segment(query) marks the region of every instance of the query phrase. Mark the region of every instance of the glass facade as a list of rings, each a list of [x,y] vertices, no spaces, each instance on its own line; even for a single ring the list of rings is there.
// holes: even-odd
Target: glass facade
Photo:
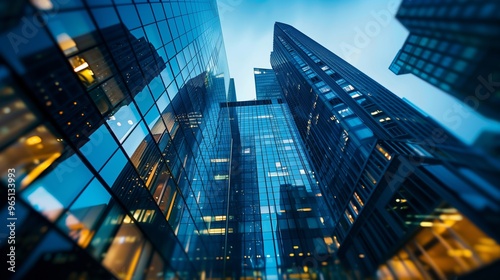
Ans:
[[[318,183],[331,211],[334,223],[334,231],[330,234],[335,246],[336,254],[346,269],[352,272],[353,277],[374,277],[379,266],[391,257],[402,245],[414,242],[415,234],[427,226],[437,231],[441,224],[433,221],[434,213],[449,203],[466,216],[472,226],[485,233],[490,243],[498,247],[499,233],[495,224],[499,211],[497,200],[499,196],[498,179],[495,165],[471,151],[435,122],[346,62],[291,26],[276,22],[271,63],[304,143]],[[455,256],[443,250],[429,256],[419,251],[419,258],[428,257],[428,264],[438,259],[451,266]],[[479,265],[451,273],[448,277],[457,276],[498,260],[498,255]],[[392,266],[388,271],[388,279],[406,277]],[[426,268],[414,259],[410,259],[421,272]],[[475,243],[463,243],[472,248]],[[484,207],[478,207],[479,200]]]
[[[229,169],[229,162],[215,163],[216,159],[229,157],[230,129],[228,120],[228,110],[221,110],[219,104],[228,100],[229,77],[216,1],[200,0],[159,2],[133,1],[34,1],[11,6],[13,13],[2,14],[0,62],[0,156],[2,195],[0,217],[6,222],[8,217],[15,218],[15,243],[11,243],[2,232],[1,251],[5,257],[15,245],[15,279],[29,278],[50,273],[53,278],[106,279],[194,279],[206,278],[218,269],[215,256],[222,247],[220,236],[212,236],[209,218],[226,211],[226,196],[229,180],[212,180]]]
[[[500,4],[495,0],[484,1],[453,3],[446,1],[408,1],[404,0],[397,13],[396,18],[411,32],[403,46],[396,56],[389,69],[397,75],[411,73],[429,83],[450,94],[469,106],[488,117],[499,119],[500,92],[497,85],[500,80],[500,72],[498,68],[500,44],[495,40],[500,34],[499,16],[500,12]]]
[[[231,269],[226,272],[226,277],[233,279],[309,279],[332,278],[333,268],[333,242],[329,234],[332,229],[332,220],[326,207],[326,203],[319,189],[302,147],[302,141],[299,137],[286,103],[278,99],[267,99],[256,101],[228,102],[232,123],[233,147],[230,208],[229,215],[234,218],[230,223],[229,235],[231,248],[226,257],[231,263]]]
[[[256,90],[256,99],[258,100],[278,98],[282,98],[281,93],[281,89],[276,79],[276,76],[273,70],[271,69],[254,68],[254,75]]]

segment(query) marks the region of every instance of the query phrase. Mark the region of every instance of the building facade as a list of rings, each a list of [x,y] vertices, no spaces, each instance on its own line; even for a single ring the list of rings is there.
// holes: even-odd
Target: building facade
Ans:
[[[217,161],[230,155],[230,126],[227,110],[221,110],[219,104],[228,100],[229,78],[216,1],[201,0],[154,3],[125,1],[36,1],[11,4],[13,13],[2,13],[0,63],[0,116],[1,216],[3,220],[15,219],[15,239],[8,239],[10,232],[1,231],[1,253],[10,260],[15,273],[5,270],[15,280],[54,273],[55,278],[106,279],[201,279],[218,276],[218,255],[223,254],[224,238],[211,228],[211,221],[227,212],[227,193],[229,181],[223,174],[228,174],[230,163]]]
[[[293,27],[282,23],[276,23],[271,63],[304,143],[319,186],[331,212],[335,226],[331,236],[339,259],[348,272],[356,278],[379,277],[384,279],[405,278],[451,278],[465,275],[479,268],[490,274],[487,264],[498,267],[499,251],[499,233],[497,229],[499,206],[498,166],[476,154],[432,120],[370,78]],[[469,233],[473,228],[478,237],[472,237]],[[484,248],[489,243],[491,250]]]
[[[281,98],[281,89],[276,79],[275,73],[272,69],[254,68],[254,75],[256,91],[256,99],[259,100],[266,99]]]
[[[233,163],[231,189],[232,194],[230,216],[234,217],[231,245],[231,268],[225,275],[234,279],[316,279],[321,276],[331,279],[332,267],[332,242],[328,232],[331,231],[331,219],[324,207],[325,202],[319,190],[304,153],[300,147],[301,143],[294,131],[295,126],[289,117],[286,104],[270,100],[260,100],[229,103],[233,121],[238,123],[238,130],[233,130]]]
[[[411,73],[429,83],[448,93],[480,113],[490,118],[500,120],[500,68],[500,43],[496,39],[500,34],[500,3],[494,0],[486,1],[467,1],[456,3],[442,0],[438,1],[419,1],[403,0],[395,17],[407,28],[410,33],[403,46],[394,59],[389,69],[397,75]]]

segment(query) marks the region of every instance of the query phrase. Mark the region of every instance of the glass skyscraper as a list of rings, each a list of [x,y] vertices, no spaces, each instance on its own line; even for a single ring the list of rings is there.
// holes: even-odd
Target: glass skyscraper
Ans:
[[[15,274],[1,268],[15,279],[38,277],[93,279],[203,279],[217,273],[218,262],[215,257],[222,254],[224,238],[212,228],[211,222],[226,212],[229,162],[217,159],[229,158],[230,126],[228,119],[228,110],[221,110],[219,103],[227,101],[230,83],[216,2],[215,0],[151,2],[143,1],[34,1],[9,5],[9,14],[2,13],[0,63],[0,165],[2,192],[0,218],[15,222],[14,244],[2,228],[1,247],[3,258],[14,251],[16,256],[7,257],[15,268]]]
[[[500,255],[498,222],[499,210],[498,166],[474,153],[431,119],[421,114],[410,105],[364,74],[293,27],[282,23],[276,23],[271,63],[304,143],[319,186],[332,214],[334,225],[332,235],[337,257],[355,278],[378,277],[383,279],[408,278],[414,279],[431,278],[445,279],[465,275],[480,267],[477,275],[493,275],[498,269]]]
[[[397,75],[411,73],[429,83],[443,90],[479,112],[490,118],[500,119],[500,71],[498,67],[500,63],[500,43],[496,39],[500,34],[500,3],[494,0],[478,1],[463,1],[458,3],[441,0],[435,1],[418,1],[404,0],[395,16],[408,30],[410,34],[389,68]]]
[[[256,100],[265,99],[280,98],[282,97],[281,93],[281,89],[277,81],[276,76],[273,70],[271,69],[254,68],[254,75],[256,91]]]

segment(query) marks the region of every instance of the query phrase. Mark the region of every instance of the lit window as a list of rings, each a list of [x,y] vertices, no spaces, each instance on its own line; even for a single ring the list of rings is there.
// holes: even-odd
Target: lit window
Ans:
[[[214,178],[214,180],[228,180],[229,178],[229,176],[227,175],[215,175]]]
[[[354,90],[354,87],[352,85],[348,85],[344,87],[343,86],[343,90],[347,92]]]
[[[338,79],[340,80],[336,80],[336,83],[340,85],[341,84],[347,82],[343,79]]]
[[[378,144],[377,143],[376,148],[387,160],[391,160],[392,156],[388,153],[388,151],[383,148],[383,147]]]
[[[351,224],[354,222],[354,218],[353,217],[347,209],[345,212],[345,214]]]
[[[351,92],[350,95],[351,97],[355,99],[356,98],[362,96],[362,94],[358,91],[353,91],[355,92]]]
[[[360,206],[364,206],[364,204],[362,200],[359,195],[355,192],[354,191],[354,195],[353,195],[356,200],[359,204]]]
[[[359,213],[358,209],[352,201],[350,201],[350,206],[352,210],[353,210],[356,215],[359,215]]]
[[[229,159],[227,158],[223,158],[219,159],[211,159],[211,162],[214,163],[222,163],[229,162]]]

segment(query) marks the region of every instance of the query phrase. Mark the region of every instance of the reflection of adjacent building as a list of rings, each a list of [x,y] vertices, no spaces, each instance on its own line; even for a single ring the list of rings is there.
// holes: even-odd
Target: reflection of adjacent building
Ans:
[[[408,275],[444,275],[450,278],[464,275],[473,271],[492,273],[485,266],[492,262],[498,264],[499,256],[495,254],[500,237],[497,225],[500,212],[499,201],[498,171],[494,162],[470,149],[430,119],[358,70],[299,31],[288,25],[277,22],[275,26],[274,45],[271,63],[308,152],[320,187],[332,212],[335,228],[331,235],[339,261],[357,278],[374,277],[378,269],[388,279],[403,278]],[[476,232],[482,232],[483,239],[471,239],[463,229],[466,225]],[[484,252],[483,244],[491,244],[492,251]],[[449,267],[456,267],[456,271],[450,271]],[[486,258],[476,257],[484,253]]]
[[[499,89],[500,73],[498,66],[500,62],[500,45],[496,39],[500,34],[499,14],[500,4],[496,0],[483,1],[479,3],[471,2],[464,2],[451,5],[442,1],[423,3],[409,1],[403,1],[395,17],[409,30],[410,34],[389,68],[393,72],[397,75],[411,73],[429,83],[448,93],[487,117],[500,120],[500,114],[498,109],[500,105]]]
[[[59,50],[52,48],[45,49],[31,56],[23,58],[23,63],[30,66],[25,76],[30,79],[36,93],[33,97],[38,101],[40,106],[63,127],[65,132],[83,146],[89,134],[93,133],[99,122],[99,115],[96,110],[105,115],[111,112],[115,107],[126,105],[154,79],[165,67],[165,63],[158,53],[151,50],[151,44],[143,38],[136,38],[122,25],[118,24],[99,30],[107,41],[89,49],[89,42],[95,42],[97,36],[96,31],[72,38],[68,34],[64,33],[57,35],[59,47],[67,58],[73,71],[60,65],[65,64],[61,59]]]

